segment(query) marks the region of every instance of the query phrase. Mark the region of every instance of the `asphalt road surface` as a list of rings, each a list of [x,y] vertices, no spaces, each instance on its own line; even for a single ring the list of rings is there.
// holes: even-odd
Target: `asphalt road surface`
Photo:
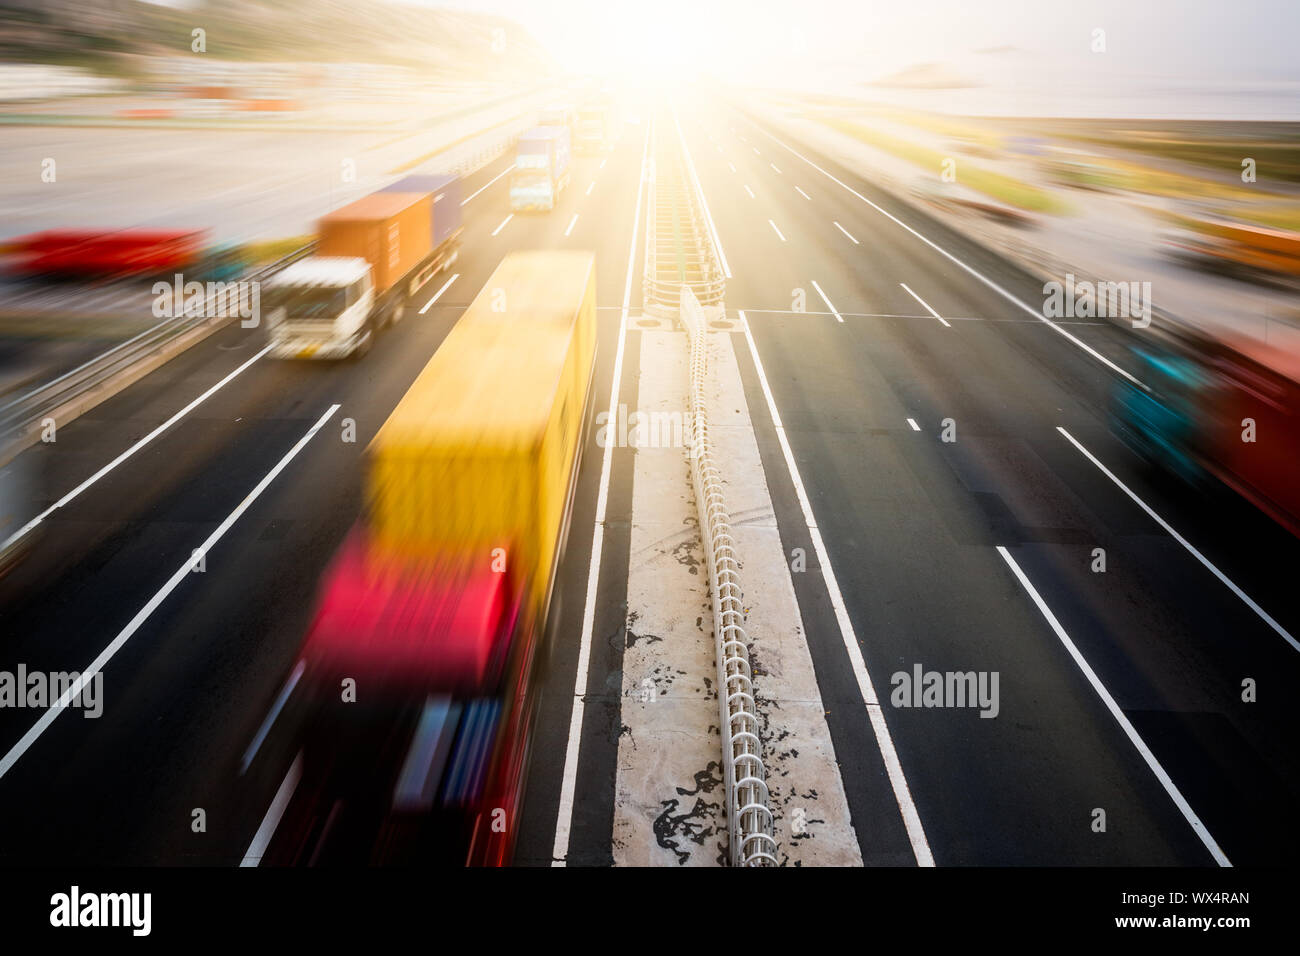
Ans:
[[[1300,846],[1292,811],[1300,792],[1290,692],[1300,674],[1294,582],[1300,544],[1232,494],[1197,494],[1146,468],[1107,429],[1115,377],[1132,369],[1122,328],[1041,320],[1041,284],[827,160],[778,139],[725,102],[679,103],[679,121],[730,268],[727,316],[784,548],[809,555],[793,582],[862,859],[869,864],[917,862],[913,812],[936,864],[1283,864]],[[595,401],[635,404],[647,115],[626,124],[610,153],[576,157],[572,182],[553,213],[508,216],[504,159],[471,176],[457,277],[422,315],[412,311],[360,361],[324,365],[264,359],[262,333],[233,327],[218,333],[30,450],[47,483],[32,513],[94,479],[34,531],[28,557],[0,582],[0,669],[83,670],[103,656],[104,716],[0,709],[0,863],[236,864],[245,858],[291,770],[293,751],[268,737],[244,760],[295,661],[321,572],[361,512],[361,451],[507,251],[565,247],[595,251],[600,330]],[[608,467],[589,433],[560,588],[560,641],[546,673],[516,862],[550,866],[561,829],[570,865],[611,863],[633,452],[616,448]],[[997,717],[981,718],[976,708],[891,707],[893,674],[922,670],[997,673]],[[885,765],[845,646],[846,618],[860,647],[899,757],[895,775]],[[598,498],[607,488],[582,718],[570,739]],[[185,570],[194,550],[216,535],[200,572]],[[210,391],[204,399],[142,447],[136,443]],[[660,111],[660,135],[676,135],[671,112]],[[433,297],[449,276],[435,278],[414,305]],[[1254,681],[1259,699],[1243,701],[1243,681]],[[355,422],[356,442],[342,441],[345,419]]]

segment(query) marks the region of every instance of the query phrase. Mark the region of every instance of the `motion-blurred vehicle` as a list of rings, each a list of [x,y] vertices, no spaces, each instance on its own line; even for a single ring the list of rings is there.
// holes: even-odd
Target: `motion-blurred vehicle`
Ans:
[[[1121,379],[1116,386],[1111,428],[1138,454],[1197,486],[1216,479],[1237,491],[1300,537],[1300,355],[1245,336],[1220,336],[1184,327],[1170,327],[1147,336],[1134,350],[1139,362],[1138,378],[1148,386],[1149,391]]]
[[[567,126],[540,126],[525,131],[518,140],[515,165],[511,173],[509,193],[511,211],[540,210],[552,210],[555,206],[560,192],[567,186],[570,176],[570,132]]]
[[[1173,255],[1200,266],[1209,266],[1224,272],[1251,277],[1279,278],[1300,282],[1300,233],[1214,218],[1181,218],[1181,227],[1168,232],[1164,238],[1165,246]]]
[[[80,327],[91,328],[103,321],[110,337],[120,334],[122,320],[146,321],[153,312],[159,280],[173,286],[179,274],[184,282],[225,283],[236,281],[252,265],[248,247],[238,243],[209,244],[206,229],[110,229],[75,229],[48,230],[7,240],[0,247],[0,316],[16,316],[27,322],[42,316],[64,328],[73,317],[91,323]]]
[[[552,104],[543,109],[539,114],[538,126],[555,126],[568,128],[572,133],[575,129],[577,121],[577,113],[572,105],[564,104]]]
[[[578,112],[575,147],[578,152],[589,153],[599,153],[606,148],[609,137],[609,108],[602,104],[589,104],[582,107]]]
[[[367,353],[377,332],[403,319],[409,298],[456,260],[462,227],[458,180],[454,177],[410,176],[324,216],[318,223],[316,253],[288,265],[264,283],[263,306],[273,356],[283,358],[340,358]]]
[[[134,229],[82,230],[61,229],[45,231],[13,240],[6,244],[12,259],[9,264],[10,271],[20,274],[78,278],[135,275],[186,271],[202,262],[206,243],[206,231],[193,229],[156,230]]]
[[[532,252],[507,255],[366,449],[366,519],[354,529],[322,581],[321,596],[300,656],[307,707],[301,738],[302,775],[271,862],[367,861],[373,863],[449,861],[470,865],[505,865],[515,846],[538,694],[535,688],[559,615],[555,581],[565,549],[583,441],[590,421],[596,338],[594,257],[581,252]],[[339,692],[348,680],[355,681],[355,703]]]

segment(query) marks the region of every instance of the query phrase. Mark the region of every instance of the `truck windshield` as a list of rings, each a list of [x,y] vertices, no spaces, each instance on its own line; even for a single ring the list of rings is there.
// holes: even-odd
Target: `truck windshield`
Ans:
[[[346,289],[326,287],[283,287],[272,290],[269,295],[268,309],[272,310],[286,308],[286,319],[332,319],[342,314],[346,307]]]

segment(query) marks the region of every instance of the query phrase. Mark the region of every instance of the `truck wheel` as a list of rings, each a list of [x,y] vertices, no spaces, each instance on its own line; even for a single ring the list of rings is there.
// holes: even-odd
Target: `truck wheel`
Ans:
[[[395,304],[389,314],[388,325],[395,325],[403,319],[406,311],[406,300],[403,298]]]
[[[374,334],[371,328],[367,328],[363,336],[354,350],[350,353],[349,358],[354,360],[358,360],[362,358],[369,352],[373,342]]]

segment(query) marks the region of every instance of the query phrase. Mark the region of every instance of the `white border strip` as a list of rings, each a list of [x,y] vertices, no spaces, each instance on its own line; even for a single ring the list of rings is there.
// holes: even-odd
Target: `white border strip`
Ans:
[[[1004,546],[998,545],[996,549],[1035,604],[1088,681],[1124,732],[1219,866],[1229,868],[1232,864],[1181,793],[1161,764],[1143,740],[1069,637],[1051,610]]]
[[[1226,586],[1294,649],[1300,652],[1300,643],[1290,633],[1178,532],[1128,487],[1112,472],[1093,455],[1063,427],[1057,425],[1057,431],[1092,463],[1207,569]]]
[[[899,282],[900,286],[912,296],[917,302],[946,327],[951,328],[949,322],[945,319],[930,306],[905,283]]]
[[[851,622],[791,449],[745,314],[742,310],[739,315],[754,365],[819,564],[827,592],[836,616],[843,642],[856,678],[889,779],[918,865],[931,867],[936,864],[898,757],[873,684],[866,667],[862,651]]]
[[[835,308],[817,282],[812,279],[812,284],[838,322],[843,323],[843,317]]]
[[[707,203],[702,186],[696,172],[692,157],[679,121],[676,109],[673,107],[673,118],[684,152],[689,173],[696,192],[700,199],[713,241],[726,278],[732,278],[732,273],[722,248],[716,227]]]
[[[993,291],[1051,328],[1111,370],[1144,389],[1150,391],[1145,384],[1057,324],[1053,322],[1002,286],[973,268],[824,169],[774,136],[748,117],[742,117],[763,134],[900,227],[959,267]]]
[[[436,303],[443,294],[456,280],[460,274],[456,273],[451,276],[434,294],[419,311],[419,314],[425,314],[432,305]]]
[[[607,442],[604,449],[585,599],[581,638],[573,694],[573,704],[566,747],[552,858],[552,866],[566,866],[573,818],[577,771],[588,679],[595,610],[603,551],[603,542],[614,442]],[[636,207],[630,245],[608,411],[610,422],[615,420],[619,398],[631,293],[639,234],[642,202],[648,169],[647,159],[650,140],[650,125],[648,123],[644,140]]]
[[[296,756],[278,790],[239,867],[258,867],[268,848],[272,838],[295,791],[302,774],[302,755],[300,751]]]
[[[7,550],[9,546],[27,534],[54,512],[64,507],[83,492],[159,436],[268,353],[273,346],[268,345],[254,355],[119,455],[7,538],[0,547],[0,553]]]
[[[461,202],[460,205],[463,206],[476,197],[508,173],[515,167],[513,161],[500,173]]]
[[[51,705],[0,761],[0,780],[5,775],[86,686],[139,629],[170,594],[194,571],[196,557],[192,553],[169,579],[65,691],[58,701]],[[206,539],[196,552],[205,556],[319,431],[341,406],[334,403]]]
[[[858,240],[851,234],[837,221],[833,221],[833,225],[845,236],[856,245],[860,244]]]

